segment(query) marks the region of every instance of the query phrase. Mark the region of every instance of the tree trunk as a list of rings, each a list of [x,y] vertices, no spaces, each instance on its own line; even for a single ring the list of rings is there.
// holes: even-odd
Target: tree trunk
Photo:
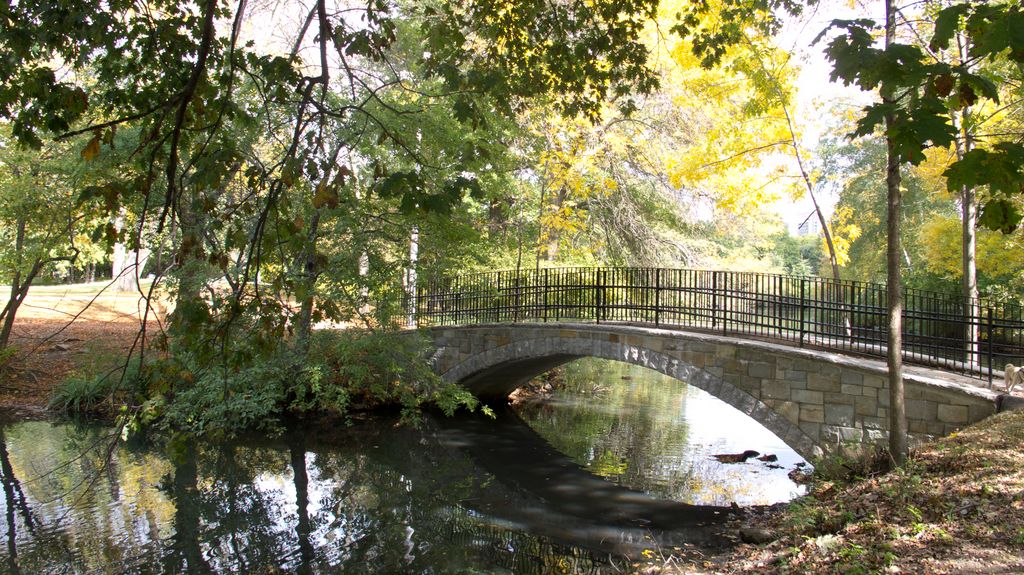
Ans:
[[[316,251],[319,223],[321,216],[321,209],[316,209],[311,220],[306,244],[300,265],[302,270],[304,287],[306,291],[303,295],[296,325],[297,347],[300,358],[304,357],[309,347],[312,325],[312,315],[315,297],[315,289],[319,271],[316,259]]]
[[[962,295],[964,299],[966,361],[968,365],[980,365],[979,338],[980,310],[977,303],[978,297],[976,257],[976,244],[977,206],[974,188],[963,186],[961,190],[961,202],[962,228],[961,232],[962,254]],[[974,146],[974,140],[969,128],[969,110],[965,108],[959,119],[962,140],[956,140],[956,159],[961,160]]]
[[[419,245],[419,230],[418,226],[413,226],[410,234],[409,253],[409,265],[406,276],[406,292],[409,303],[407,307],[408,312],[407,323],[407,327],[415,327],[417,310],[416,308],[417,284],[417,272]]]
[[[886,188],[887,192],[887,285],[888,307],[888,334],[887,353],[889,396],[889,449],[895,465],[904,465],[908,453],[908,443],[902,371],[902,286],[901,267],[902,263],[901,230],[902,209],[900,159],[891,135],[894,128],[894,115],[890,112],[885,115],[887,154]],[[895,41],[895,10],[892,0],[885,0],[886,13],[885,44],[887,48]],[[882,99],[888,103],[893,102],[892,93],[883,87]]]
[[[547,244],[543,246],[544,252],[544,259],[549,262],[555,261],[558,256],[561,234],[559,229],[553,227],[548,230]],[[566,197],[566,191],[563,186],[558,192],[553,199],[553,208],[556,213],[560,212]],[[543,236],[543,224],[541,232]]]

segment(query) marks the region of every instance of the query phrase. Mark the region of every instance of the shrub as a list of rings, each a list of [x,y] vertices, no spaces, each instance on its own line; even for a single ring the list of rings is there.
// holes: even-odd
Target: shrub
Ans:
[[[400,408],[403,423],[416,423],[423,404],[433,404],[449,415],[461,408],[473,410],[479,406],[476,398],[464,387],[443,382],[432,370],[427,360],[428,341],[411,333],[346,331],[314,332],[308,352],[302,354],[286,341],[270,349],[246,349],[243,342],[215,365],[202,367],[195,356],[179,352],[176,357],[158,362],[153,369],[153,396],[139,409],[131,427],[154,425],[164,429],[198,435],[232,434],[249,428],[276,429],[281,415],[287,412],[301,414],[324,411],[345,415],[349,410],[396,406]]]
[[[137,357],[118,359],[102,358],[78,373],[73,374],[55,388],[48,407],[66,413],[83,414],[103,412],[114,407],[118,403],[132,403],[143,396],[146,390],[146,370]]]

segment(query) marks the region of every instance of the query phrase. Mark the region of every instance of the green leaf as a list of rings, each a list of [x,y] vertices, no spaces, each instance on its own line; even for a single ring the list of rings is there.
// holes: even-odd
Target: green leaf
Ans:
[[[948,48],[950,42],[959,26],[960,20],[970,10],[970,5],[966,3],[954,5],[943,9],[939,12],[936,18],[934,32],[932,39],[929,46],[932,51],[944,50]]]
[[[995,199],[987,202],[982,206],[981,213],[978,220],[979,224],[990,229],[1000,231],[1006,234],[1010,234],[1016,230],[1024,216],[1016,206],[1008,201],[1003,199]]]

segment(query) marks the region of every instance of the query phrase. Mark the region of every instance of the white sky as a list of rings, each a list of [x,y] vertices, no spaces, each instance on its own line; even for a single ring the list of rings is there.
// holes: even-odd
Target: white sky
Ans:
[[[849,19],[882,16],[871,13],[882,9],[881,2],[854,6],[849,2],[841,0],[822,0],[818,6],[809,9],[799,18],[790,19],[777,39],[777,46],[793,53],[793,62],[799,66],[800,72],[796,81],[797,91],[794,119],[797,123],[797,130],[802,132],[802,144],[809,156],[813,156],[817,142],[825,133],[834,111],[858,108],[869,102],[872,96],[856,88],[843,86],[841,82],[833,83],[828,80],[832,67],[823,54],[828,39],[823,39],[813,46],[812,41],[835,19]],[[780,214],[792,233],[796,233],[796,227],[814,211],[809,196],[797,200],[786,199],[775,203],[774,210]],[[834,190],[819,189],[816,193],[826,215],[830,215],[838,199]]]

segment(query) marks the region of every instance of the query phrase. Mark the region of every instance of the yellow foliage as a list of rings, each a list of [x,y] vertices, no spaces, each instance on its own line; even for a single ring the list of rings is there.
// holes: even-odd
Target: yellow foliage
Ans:
[[[926,265],[929,271],[950,278],[960,278],[962,273],[961,222],[955,217],[938,217],[924,224],[921,231],[921,243]],[[979,228],[977,232],[976,263],[979,272],[994,278],[1008,277],[1019,274],[1024,270],[1024,262],[1013,254],[1019,254],[1024,246],[1024,236],[1020,230],[1010,235],[1005,235],[1000,232]]]
[[[779,91],[788,97],[789,87],[781,80],[777,86],[773,78],[781,78],[788,55],[756,39],[751,39],[749,45],[733,47],[726,53],[721,65],[711,70],[702,68],[688,41],[673,39],[667,49],[672,61],[664,76],[676,86],[686,87],[677,91],[674,101],[678,107],[690,109],[693,139],[681,143],[666,169],[670,183],[678,189],[698,189],[713,200],[717,208],[740,214],[753,214],[757,207],[774,200],[794,186],[764,166],[765,159],[773,155],[787,154],[791,137],[779,97]],[[763,73],[762,65],[773,72],[770,77]]]
[[[849,253],[852,243],[862,235],[862,229],[858,221],[865,216],[855,214],[850,206],[838,206],[833,214],[832,237],[833,243],[836,253],[836,259],[839,266],[845,266],[850,262]],[[873,223],[877,223],[877,218],[872,218]],[[827,245],[822,248],[827,252]]]

